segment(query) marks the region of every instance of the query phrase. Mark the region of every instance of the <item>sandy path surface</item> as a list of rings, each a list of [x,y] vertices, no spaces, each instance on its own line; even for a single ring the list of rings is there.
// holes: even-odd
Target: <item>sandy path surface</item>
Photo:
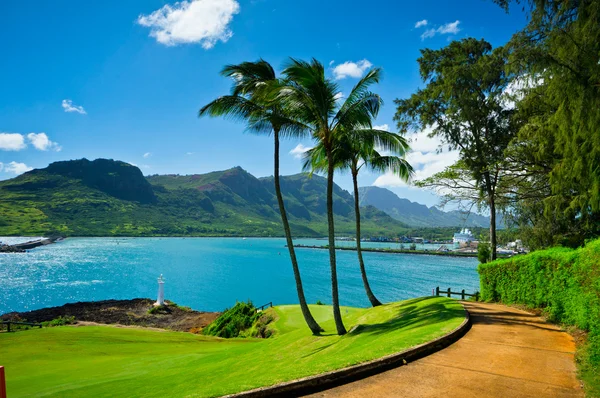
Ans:
[[[407,365],[361,380],[315,394],[311,397],[437,397],[446,396],[471,397],[584,397],[583,391],[577,377],[574,357],[575,343],[572,337],[556,326],[546,323],[539,317],[513,308],[500,305],[466,302],[465,306],[472,315],[473,327],[462,339],[441,351]]]

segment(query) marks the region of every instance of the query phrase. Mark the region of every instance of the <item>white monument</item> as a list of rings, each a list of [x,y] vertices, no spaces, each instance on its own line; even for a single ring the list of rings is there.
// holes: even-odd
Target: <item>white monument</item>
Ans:
[[[162,306],[165,304],[164,301],[164,281],[162,273],[158,279],[158,295],[156,303],[154,303],[154,306]]]

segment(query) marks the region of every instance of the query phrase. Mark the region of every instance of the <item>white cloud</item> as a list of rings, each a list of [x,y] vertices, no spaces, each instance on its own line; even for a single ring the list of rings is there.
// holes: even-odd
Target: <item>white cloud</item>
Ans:
[[[27,135],[27,138],[36,149],[43,151],[53,150],[57,152],[61,151],[62,147],[55,142],[52,142],[46,134],[43,132],[41,133],[31,133]]]
[[[337,102],[338,101],[344,98],[344,94],[341,92],[339,92],[335,94],[334,98]]]
[[[338,80],[343,79],[347,77],[355,78],[359,78],[363,76],[364,72],[368,69],[373,66],[371,62],[365,59],[355,62],[348,61],[334,67],[333,72],[335,79]]]
[[[67,112],[76,112],[82,114],[87,114],[87,113],[82,106],[73,105],[73,104],[72,100],[66,99],[65,98],[62,102],[62,106],[66,113]]]
[[[152,153],[148,152],[146,153],[144,153],[143,158],[148,158],[152,156]]]
[[[194,154],[194,152],[186,152],[186,155],[189,156]]]
[[[455,22],[449,23],[443,25],[437,29],[437,32],[441,34],[457,34],[461,29],[457,26],[461,23],[459,22],[461,21],[457,20]]]
[[[434,37],[436,33],[436,29],[428,29],[421,35],[421,39],[424,40],[424,39]]]
[[[442,171],[447,167],[453,165],[459,159],[459,152],[444,150],[441,139],[437,137],[427,137],[432,130],[428,129],[411,136],[409,141],[411,146],[411,150],[407,155],[407,160],[413,166],[415,173],[412,180],[422,180]],[[376,179],[373,185],[381,187],[396,187],[407,186],[408,184],[392,173],[388,172]]]
[[[437,28],[437,29],[433,28],[426,30],[421,36],[422,40],[433,37],[437,34],[442,34],[440,35],[449,34],[457,34],[461,29],[459,28],[460,20],[455,21],[450,23],[447,23]]]
[[[233,34],[229,27],[234,15],[239,13],[240,7],[236,0],[192,0],[177,2],[172,5],[168,4],[148,15],[140,15],[137,21],[140,25],[151,28],[150,36],[155,38],[159,43],[169,46],[198,43],[205,49],[211,49],[218,41],[227,42]]]
[[[289,152],[292,155],[297,159],[301,159],[306,151],[307,151],[313,148],[311,147],[307,147],[302,144],[299,144]]]
[[[130,164],[132,166],[137,167],[139,166],[135,163],[131,162],[124,162]]]
[[[16,133],[0,133],[0,150],[11,151],[18,151],[26,148],[25,139],[23,135]]]
[[[377,125],[373,126],[373,129],[386,131],[390,131],[389,126],[388,124],[385,124],[381,125]]]
[[[4,165],[1,161],[0,163],[0,172],[3,170],[4,166]]]
[[[16,175],[19,175],[31,170],[33,170],[33,168],[28,166],[24,163],[20,163],[13,161],[3,166],[5,166],[5,172],[10,173],[12,173]]]
[[[415,28],[418,28],[423,27],[428,25],[428,21],[426,19],[422,19],[424,20],[419,21],[415,24]]]

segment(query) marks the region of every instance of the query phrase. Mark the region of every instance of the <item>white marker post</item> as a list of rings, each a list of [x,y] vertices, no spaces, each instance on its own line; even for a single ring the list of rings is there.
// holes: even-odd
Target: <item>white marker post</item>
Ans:
[[[154,303],[154,306],[162,306],[165,304],[164,301],[164,282],[162,273],[158,279],[158,295],[156,303]]]

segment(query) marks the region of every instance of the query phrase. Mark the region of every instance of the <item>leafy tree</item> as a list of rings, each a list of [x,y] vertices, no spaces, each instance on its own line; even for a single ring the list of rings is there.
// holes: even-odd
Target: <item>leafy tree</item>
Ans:
[[[438,50],[424,49],[418,61],[422,78],[426,84],[425,88],[419,90],[409,98],[396,100],[397,108],[395,119],[401,132],[431,128],[431,136],[439,136],[450,148],[459,150],[461,160],[471,179],[487,202],[490,213],[491,259],[496,259],[496,233],[497,189],[500,178],[498,164],[503,161],[503,152],[515,134],[512,118],[513,110],[506,106],[506,91],[511,77],[505,73],[505,57],[500,50],[492,51],[492,46],[486,41],[469,38],[451,43],[446,47]]]
[[[411,176],[413,169],[404,157],[408,149],[408,145],[405,139],[397,134],[391,132],[375,129],[355,129],[357,130],[344,131],[336,137],[333,153],[335,168],[343,171],[350,170],[353,179],[354,197],[354,206],[356,222],[356,240],[357,252],[364,288],[371,305],[375,307],[381,304],[372,291],[369,284],[362,254],[361,243],[361,227],[358,182],[358,173],[364,167],[376,172],[385,172],[390,170],[406,181]],[[306,152],[304,169],[319,172],[327,170],[328,163],[324,146],[320,142],[316,147]]]
[[[306,301],[305,297],[289,224],[281,192],[279,170],[279,146],[280,137],[298,137],[305,133],[304,127],[290,119],[284,107],[269,97],[268,92],[282,83],[269,63],[261,59],[256,62],[245,62],[238,65],[228,65],[222,70],[222,75],[233,78],[234,82],[230,95],[220,97],[200,109],[199,116],[223,116],[236,120],[242,120],[247,123],[249,132],[273,134],[274,140],[274,185],[294,274],[299,301],[303,315],[308,326],[314,335],[323,331],[312,315]]]
[[[515,34],[507,45],[511,73],[534,80],[537,84],[523,92],[522,98],[516,103],[524,124],[514,145],[527,145],[532,149],[529,153],[522,151],[516,160],[522,163],[526,160],[524,171],[528,173],[545,172],[537,175],[537,180],[546,184],[545,196],[541,201],[531,200],[520,203],[520,215],[535,218],[529,226],[539,237],[540,245],[561,243],[575,246],[580,245],[587,239],[600,234],[600,136],[598,129],[600,122],[600,65],[597,58],[600,53],[600,2],[593,0],[572,1],[568,0],[536,0],[524,1],[494,0],[508,11],[510,3],[521,3],[529,6],[530,14],[529,22],[523,30]]]
[[[300,121],[309,128],[313,138],[323,146],[327,163],[327,207],[329,251],[332,286],[332,302],[334,319],[338,335],[346,334],[339,307],[335,244],[335,230],[333,212],[333,181],[335,166],[334,151],[337,138],[345,131],[352,131],[358,126],[372,128],[371,121],[378,112],[381,101],[379,96],[369,91],[368,87],[380,80],[380,72],[377,68],[369,71],[354,87],[341,105],[338,105],[337,96],[340,90],[337,84],[329,79],[325,78],[325,69],[321,63],[314,59],[310,62],[295,59],[291,59],[284,71],[286,77],[288,81],[285,87],[278,92],[278,96],[293,115],[295,119]]]

